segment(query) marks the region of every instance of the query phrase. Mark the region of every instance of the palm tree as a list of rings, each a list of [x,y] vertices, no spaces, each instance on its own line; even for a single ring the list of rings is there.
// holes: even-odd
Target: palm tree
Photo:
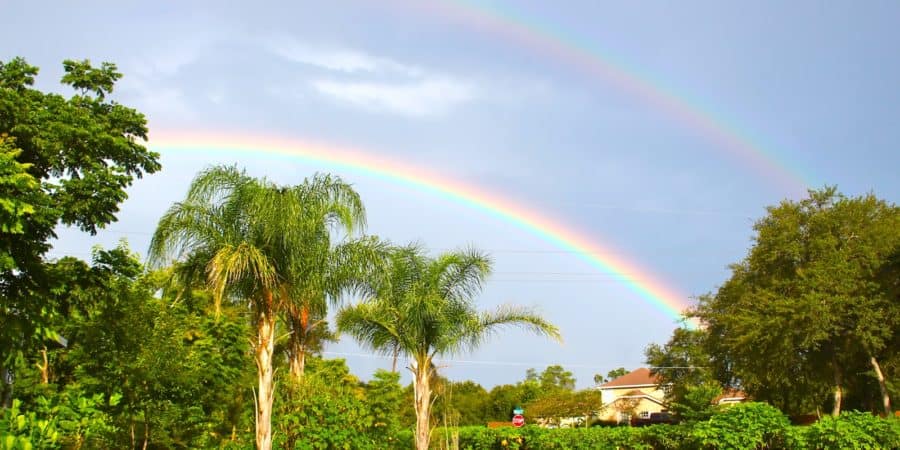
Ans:
[[[354,337],[363,345],[377,352],[390,353],[396,350],[409,357],[414,387],[414,406],[416,414],[416,448],[422,450],[428,449],[430,438],[431,383],[436,375],[434,359],[439,356],[457,354],[477,347],[498,328],[507,325],[518,325],[536,333],[559,340],[560,336],[557,328],[527,308],[512,306],[502,306],[491,312],[480,312],[475,308],[474,301],[490,271],[491,262],[485,255],[473,250],[444,253],[435,258],[427,257],[421,247],[411,246],[396,251],[390,260],[389,276],[391,283],[373,291],[375,296],[365,301],[341,310],[337,316],[338,328]]]
[[[384,322],[395,324],[395,328],[390,330],[375,328],[370,330],[374,335],[367,339],[371,347],[389,354],[392,358],[392,372],[397,373],[397,364],[401,349],[401,343],[397,336],[403,334],[403,330],[398,328],[401,324],[400,319],[401,307],[407,295],[412,291],[417,269],[417,263],[424,262],[421,258],[417,259],[420,251],[415,245],[403,247],[395,247],[386,251],[386,255],[375,268],[375,272],[364,278],[368,283],[357,286],[357,293],[369,301],[359,308],[371,308],[370,316],[379,315]]]
[[[330,218],[344,225],[357,224],[362,210],[355,193],[344,189],[347,185],[338,178],[319,174],[299,185],[286,187],[276,185],[264,179],[256,179],[233,167],[216,166],[203,171],[193,180],[184,201],[174,204],[162,217],[152,239],[149,253],[151,265],[162,266],[174,261],[178,277],[184,284],[203,280],[213,293],[217,314],[222,300],[248,304],[252,312],[256,329],[256,338],[252,342],[257,367],[258,381],[256,413],[256,439],[258,449],[271,449],[271,415],[274,391],[273,362],[277,316],[295,299],[302,298],[303,289],[301,276],[314,270],[302,249],[309,244],[310,233],[323,233],[322,224],[309,219],[310,211],[319,213],[328,207],[310,201],[310,186],[316,186],[335,203],[352,204],[352,208],[332,207]]]
[[[371,271],[367,269],[377,254],[381,244],[376,238],[359,239],[334,246],[332,237],[337,232],[351,233],[365,226],[365,211],[359,196],[350,185],[332,177],[316,177],[295,187],[296,193],[296,205],[300,210],[293,225],[301,241],[294,251],[294,260],[296,264],[289,273],[290,278],[285,280],[287,302],[283,311],[284,321],[289,330],[287,352],[291,376],[296,380],[302,378],[307,354],[320,345],[319,338],[328,334],[322,327],[327,326],[325,322],[329,300],[336,301],[342,292],[355,286]]]

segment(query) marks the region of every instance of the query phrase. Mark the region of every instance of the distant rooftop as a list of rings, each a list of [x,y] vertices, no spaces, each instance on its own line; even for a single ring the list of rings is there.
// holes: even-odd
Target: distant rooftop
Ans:
[[[599,388],[611,388],[637,386],[642,386],[657,385],[657,378],[651,375],[649,368],[639,368],[627,374],[600,385]]]

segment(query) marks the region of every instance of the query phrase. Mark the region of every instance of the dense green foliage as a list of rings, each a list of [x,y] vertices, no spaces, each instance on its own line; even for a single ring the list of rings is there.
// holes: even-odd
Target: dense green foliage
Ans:
[[[771,406],[759,403],[750,403],[734,407],[714,416],[711,420],[693,425],[656,425],[644,427],[607,427],[552,429],[529,426],[520,429],[510,428],[462,427],[455,429],[436,429],[435,436],[452,435],[459,449],[520,449],[616,449],[746,449],[750,448],[783,449],[811,448],[836,450],[851,448],[886,449],[900,446],[900,421],[893,419],[882,419],[866,413],[843,414],[838,418],[828,418],[812,426],[791,426],[784,415]],[[400,439],[411,443],[411,435],[405,433]]]
[[[127,196],[125,189],[137,178],[159,170],[158,156],[138,143],[147,137],[146,119],[139,112],[107,99],[120,75],[113,64],[104,63],[97,69],[85,61],[65,61],[62,83],[77,90],[70,98],[32,88],[38,69],[19,57],[7,62],[0,61],[0,185],[3,191],[0,197],[0,290],[0,366],[9,368],[14,359],[32,350],[53,333],[46,322],[59,313],[54,303],[43,300],[54,281],[43,257],[50,247],[57,225],[72,225],[92,234],[114,221],[119,205]]]
[[[757,222],[754,246],[744,260],[732,266],[732,276],[715,294],[702,297],[695,314],[704,325],[703,345],[710,358],[710,365],[716,378],[725,385],[738,385],[757,399],[767,401],[787,412],[805,414],[826,408],[838,413],[843,407],[891,413],[887,399],[897,394],[889,377],[896,376],[900,355],[900,300],[895,289],[899,274],[895,261],[900,253],[900,208],[870,195],[852,198],[841,196],[832,187],[819,191],[811,191],[808,198],[797,202],[787,201],[769,208],[767,216]],[[884,375],[884,382],[879,382],[878,371]]]

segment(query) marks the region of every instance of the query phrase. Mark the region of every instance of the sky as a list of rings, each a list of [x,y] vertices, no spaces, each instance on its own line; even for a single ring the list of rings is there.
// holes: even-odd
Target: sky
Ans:
[[[222,142],[247,136],[319,143],[404,165],[526,209],[603,249],[590,257],[625,260],[640,270],[624,273],[601,270],[586,261],[585,255],[483,210],[361,170],[276,156],[263,151],[225,152],[210,144],[202,152],[160,148],[163,171],[135,182],[116,222],[94,237],[62,228],[50,256],[89,256],[93,245],[111,246],[122,238],[143,255],[160,214],[183,195],[194,173],[211,164],[235,164],[280,183],[296,183],[316,172],[332,172],[355,184],[368,210],[368,232],[400,244],[417,241],[434,253],[473,245],[493,256],[494,271],[477,303],[484,309],[508,302],[534,307],[562,329],[562,345],[512,329],[501,331],[475,352],[447,357],[440,370],[454,380],[472,379],[488,387],[523,380],[526,368],[560,364],[574,372],[580,388],[592,385],[592,374],[643,366],[643,350],[650,343],[664,343],[679,323],[628,285],[653,279],[685,305],[718,287],[752,244],[752,226],[770,204],[803,197],[806,189],[834,185],[849,196],[871,192],[894,203],[900,201],[900,88],[900,31],[898,2],[659,1],[615,2],[465,1],[195,2],[1,1],[0,61],[20,55],[41,68],[37,87],[67,93],[58,83],[64,58],[114,62],[124,75],[112,98],[147,114],[151,139],[202,134]],[[391,364],[345,338],[327,348],[327,357],[345,357],[353,372],[364,379]]]

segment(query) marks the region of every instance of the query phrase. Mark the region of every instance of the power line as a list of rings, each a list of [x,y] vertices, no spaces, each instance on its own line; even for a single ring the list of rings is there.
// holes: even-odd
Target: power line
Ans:
[[[632,253],[624,251],[591,251],[564,249],[524,249],[504,248],[488,249],[478,248],[482,251],[493,254],[562,254],[585,255],[602,255],[613,256],[615,255],[628,256]],[[142,235],[149,236],[153,234],[152,232],[136,231],[128,230],[104,229],[99,232],[102,232],[127,235]],[[456,250],[459,248],[441,247],[425,247],[426,250],[435,251],[449,251]],[[672,248],[671,251],[676,252],[681,252],[684,250]],[[666,249],[654,248],[655,253]]]
[[[481,360],[438,359],[435,359],[434,362],[445,364],[454,364],[475,365],[498,366],[540,367],[545,367],[555,365],[559,365],[568,368],[588,368],[601,369],[608,368],[610,365],[577,364],[575,363],[560,363],[556,362],[550,363],[521,362],[505,361]],[[391,359],[392,356],[367,353],[337,352],[323,351],[322,354],[336,356],[359,357],[378,359]]]

